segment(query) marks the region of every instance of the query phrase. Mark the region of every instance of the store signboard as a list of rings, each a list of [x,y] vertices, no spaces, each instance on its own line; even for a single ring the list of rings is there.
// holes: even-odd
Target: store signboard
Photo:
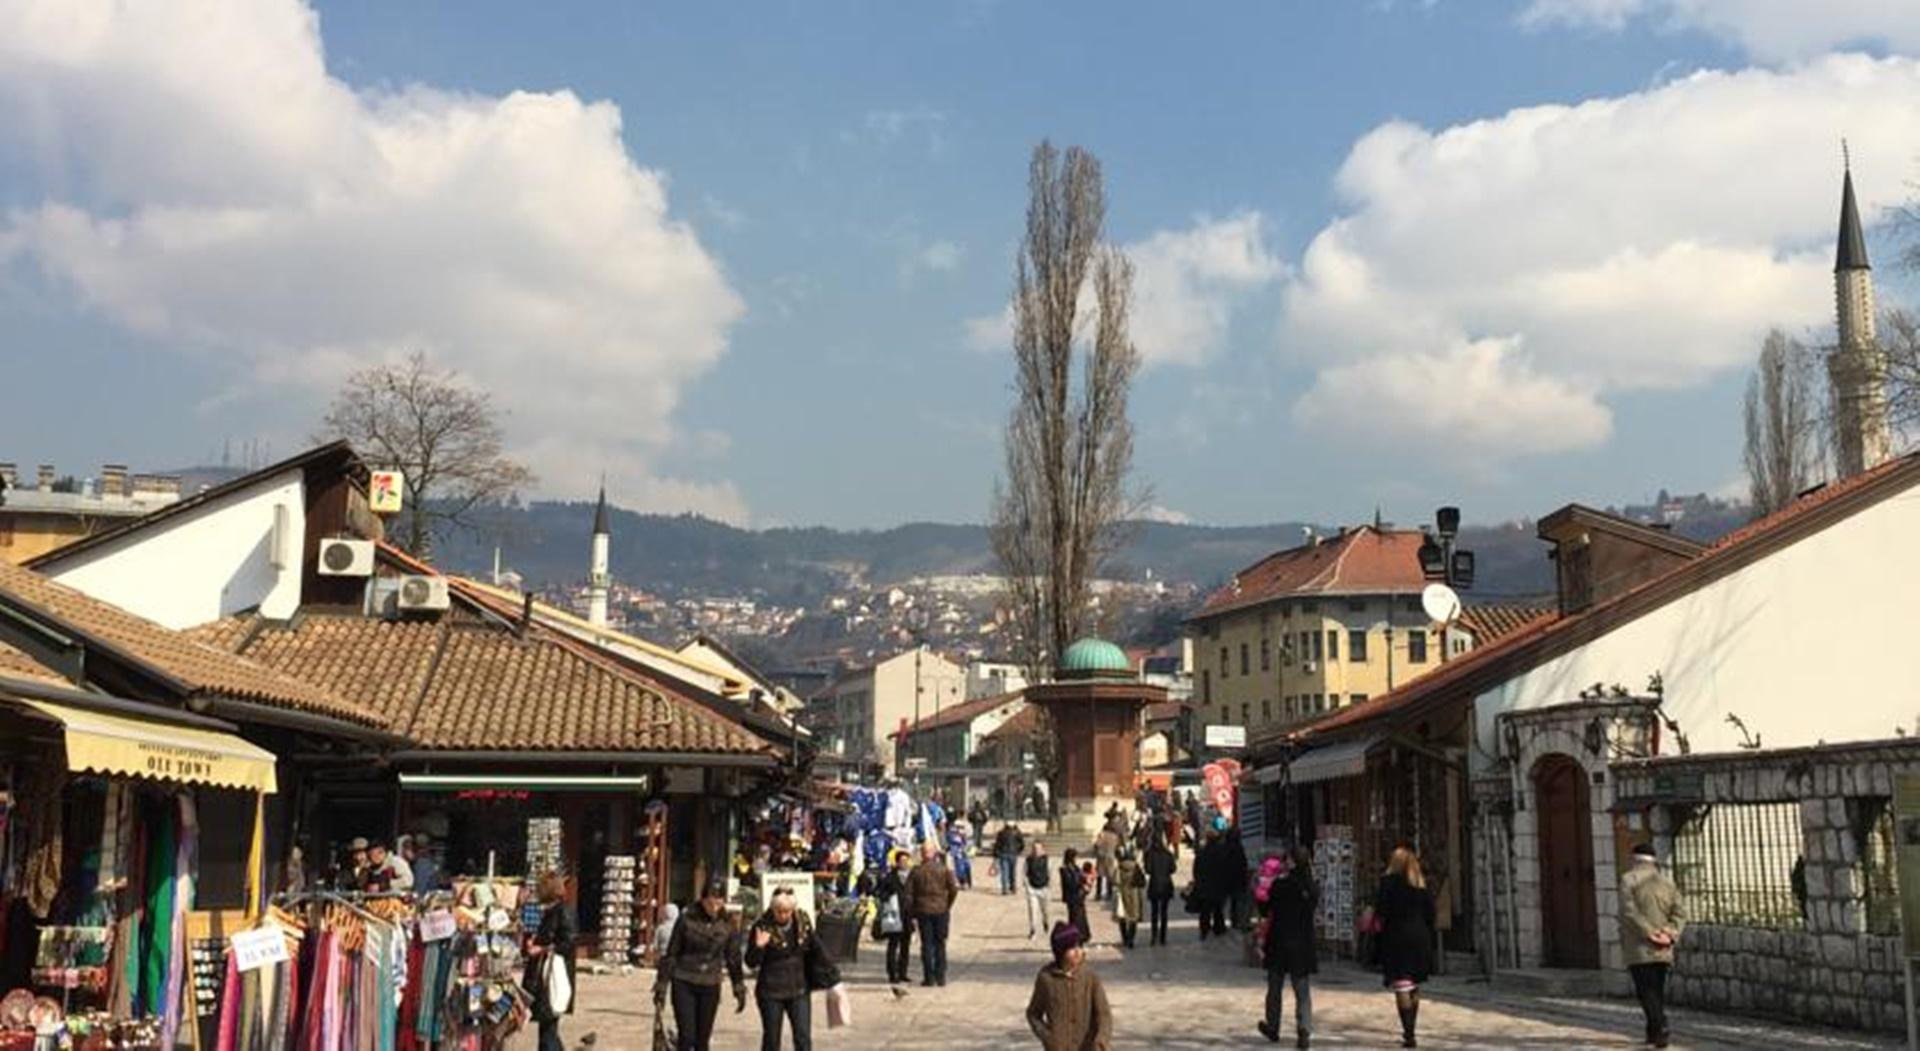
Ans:
[[[456,930],[456,921],[452,912],[445,909],[436,909],[428,912],[421,917],[419,928],[421,940],[425,942],[441,941],[452,937]]]
[[[1897,879],[1901,890],[1901,910],[1904,946],[1908,958],[1920,957],[1920,775],[1900,775],[1895,778],[1893,804],[1894,808]]]
[[[1246,728],[1242,725],[1215,725],[1206,725],[1204,732],[1205,746],[1209,748],[1229,748],[1238,749],[1246,747]]]
[[[760,905],[763,912],[769,908],[774,892],[783,887],[790,888],[794,894],[797,906],[811,917],[817,918],[814,881],[812,873],[791,871],[771,871],[761,875]]]
[[[377,514],[395,514],[403,509],[404,473],[398,470],[375,470],[370,472],[368,500],[370,510]]]
[[[237,932],[230,939],[236,969],[243,973],[265,966],[289,961],[284,930],[277,924],[270,921],[258,928]]]

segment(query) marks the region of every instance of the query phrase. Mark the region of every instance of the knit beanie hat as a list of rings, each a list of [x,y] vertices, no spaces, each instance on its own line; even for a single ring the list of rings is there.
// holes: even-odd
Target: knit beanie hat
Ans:
[[[1058,922],[1053,928],[1050,938],[1052,951],[1057,961],[1063,958],[1068,951],[1082,943],[1081,931],[1070,923]]]

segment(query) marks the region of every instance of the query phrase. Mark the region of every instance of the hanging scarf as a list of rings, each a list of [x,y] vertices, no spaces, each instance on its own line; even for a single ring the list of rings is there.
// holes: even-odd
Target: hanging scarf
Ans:
[[[173,867],[176,862],[176,821],[168,810],[156,808],[154,826],[147,857],[147,887],[146,916],[141,939],[141,950],[137,955],[139,969],[133,1007],[137,1017],[158,1016],[164,1009],[168,950],[171,945],[176,887]]]
[[[197,813],[191,794],[183,793],[177,797],[180,824],[175,863],[172,925],[166,979],[166,1007],[161,1019],[164,1046],[174,1046],[183,1018],[183,998],[188,957],[185,918],[194,904],[194,873],[197,860]]]

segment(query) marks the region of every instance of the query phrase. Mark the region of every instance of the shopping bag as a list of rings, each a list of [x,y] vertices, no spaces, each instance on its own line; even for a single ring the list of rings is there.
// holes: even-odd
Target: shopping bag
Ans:
[[[652,1051],[675,1051],[675,1039],[668,1027],[663,1010],[655,1014],[652,1044]]]
[[[898,895],[887,899],[882,905],[879,913],[878,928],[882,935],[900,934],[904,929],[904,921]]]
[[[555,1016],[565,1015],[569,1011],[573,994],[572,982],[564,957],[550,951],[545,958],[542,976],[549,1008]]]
[[[849,992],[844,984],[837,984],[825,992],[829,1030],[851,1025],[851,998]]]

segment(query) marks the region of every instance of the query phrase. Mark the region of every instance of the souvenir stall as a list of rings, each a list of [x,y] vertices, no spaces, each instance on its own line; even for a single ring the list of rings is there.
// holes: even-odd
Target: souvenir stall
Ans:
[[[263,797],[276,791],[275,756],[233,735],[228,724],[161,707],[80,697],[68,704],[0,694],[0,890],[0,1049],[52,1046],[87,1048],[213,1047],[227,935],[253,922],[260,902]]]

